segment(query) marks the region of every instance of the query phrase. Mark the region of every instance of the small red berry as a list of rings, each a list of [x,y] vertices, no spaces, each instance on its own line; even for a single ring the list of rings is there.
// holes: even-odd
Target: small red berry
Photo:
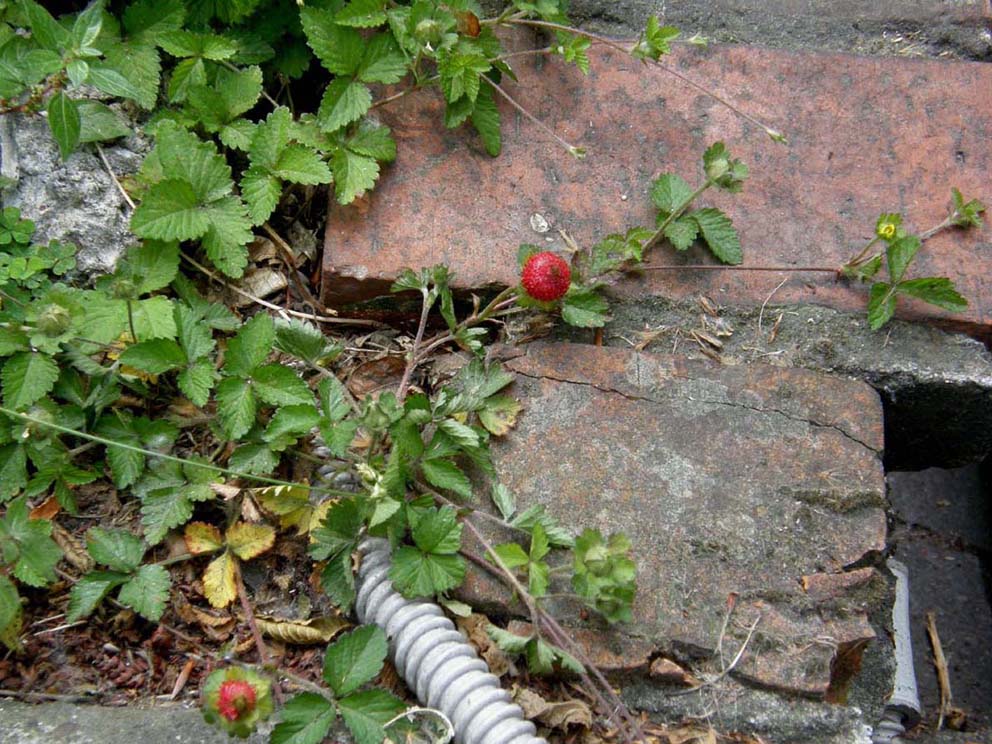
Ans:
[[[554,253],[545,251],[533,254],[527,259],[522,272],[522,284],[527,294],[534,299],[542,301],[552,301],[561,298],[568,290],[570,283],[570,269],[566,260]]]
[[[249,713],[254,709],[256,702],[256,692],[253,686],[245,680],[231,679],[222,683],[218,691],[217,710],[227,721],[235,721],[245,713]]]

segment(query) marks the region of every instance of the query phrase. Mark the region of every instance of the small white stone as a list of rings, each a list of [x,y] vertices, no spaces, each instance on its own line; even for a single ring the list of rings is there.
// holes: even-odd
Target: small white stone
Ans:
[[[533,230],[538,233],[547,233],[550,229],[550,225],[546,218],[541,213],[533,213],[530,218],[530,225]]]

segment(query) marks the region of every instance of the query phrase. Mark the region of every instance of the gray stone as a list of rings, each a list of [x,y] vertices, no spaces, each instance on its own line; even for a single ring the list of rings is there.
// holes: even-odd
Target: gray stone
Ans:
[[[205,723],[199,710],[177,705],[158,707],[107,707],[61,703],[28,704],[0,698],[0,744],[133,744],[137,741],[147,744],[224,744],[232,741],[225,733]],[[267,734],[257,733],[245,741],[251,744],[262,744],[268,740]]]
[[[0,153],[6,175],[12,171],[17,183],[3,191],[3,205],[20,207],[23,217],[34,221],[36,226],[35,241],[41,243],[56,240],[75,243],[79,249],[77,255],[77,270],[85,275],[111,272],[124,249],[138,240],[129,230],[128,206],[93,146],[83,146],[63,162],[45,119],[40,116],[8,115],[2,118],[8,135],[1,140],[5,152]],[[115,176],[121,178],[137,171],[148,149],[147,143],[136,136],[117,144],[102,147]]]
[[[884,483],[879,455],[882,433],[878,395],[863,383],[808,371],[753,364],[726,366],[668,356],[572,344],[539,346],[512,352],[506,366],[518,375],[513,391],[525,408],[512,434],[494,447],[498,475],[517,497],[520,509],[542,502],[553,516],[578,529],[594,526],[606,534],[622,531],[631,539],[639,573],[632,623],[607,628],[593,617],[585,620],[571,599],[551,600],[548,608],[576,633],[593,661],[613,669],[621,679],[642,679],[650,659],[662,654],[702,678],[721,672],[716,651],[729,601],[737,603],[723,638],[723,655],[731,657],[746,640],[751,623],[760,618],[739,664],[733,669],[733,691],[743,686],[776,690],[786,709],[796,697],[842,702],[852,693],[858,670],[870,663],[871,689],[862,712],[831,712],[827,716],[867,724],[878,711],[891,683],[891,645],[880,629],[888,626],[892,596],[885,579],[870,563],[885,547]],[[516,612],[502,588],[482,572],[471,571],[462,595],[501,615]],[[739,704],[726,708],[736,730],[757,731],[751,720],[764,713],[749,703],[765,699],[742,694]],[[668,693],[661,689],[656,706],[665,706]],[[514,536],[492,534],[500,542]]]
[[[908,528],[920,528],[941,538],[948,544],[956,544],[966,550],[991,552],[992,548],[992,483],[989,478],[992,470],[985,471],[977,464],[953,470],[934,468],[911,472],[892,472],[887,475],[892,516]]]
[[[720,315],[733,334],[720,337],[722,359],[729,364],[758,361],[778,366],[802,367],[862,379],[880,392],[885,408],[885,463],[887,468],[951,467],[983,459],[992,448],[992,355],[980,341],[928,325],[896,321],[877,333],[868,328],[864,316],[813,305],[767,306],[763,308],[726,308]],[[654,338],[646,349],[675,351],[690,358],[704,358],[704,348],[691,337],[692,330],[705,329],[708,320],[696,302],[675,303],[657,299],[626,299],[612,305],[613,320],[603,332],[607,344],[627,347]],[[580,340],[582,335],[562,328],[561,336]]]
[[[983,15],[983,0],[885,0],[869,3],[852,0],[832,0],[828,3],[805,0],[640,0],[571,0],[570,16],[574,21],[597,31],[622,37],[633,37],[641,32],[648,16],[659,15],[665,23],[677,26],[688,36],[698,33],[718,41],[762,45],[789,49],[845,51],[854,53],[911,56],[934,56],[981,60],[992,58],[992,38]],[[487,5],[494,8],[503,4],[492,0]]]

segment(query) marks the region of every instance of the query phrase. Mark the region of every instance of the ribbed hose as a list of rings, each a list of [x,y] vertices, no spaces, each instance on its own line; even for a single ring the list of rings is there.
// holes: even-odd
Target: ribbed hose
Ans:
[[[498,677],[490,673],[486,664],[436,604],[422,600],[408,600],[395,591],[389,578],[390,550],[388,540],[368,537],[359,547],[363,557],[357,578],[356,614],[361,623],[374,623],[383,629],[389,641],[390,656],[397,670],[423,705],[440,710],[453,724],[456,744],[547,744],[546,740],[537,736],[534,724],[525,719],[522,709],[510,701],[510,694],[501,688]]]

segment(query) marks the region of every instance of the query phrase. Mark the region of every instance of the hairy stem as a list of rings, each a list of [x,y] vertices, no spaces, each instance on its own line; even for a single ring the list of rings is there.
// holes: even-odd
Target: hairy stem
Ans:
[[[431,308],[433,304],[428,292],[425,288],[422,292],[422,309],[415,338],[409,353],[407,364],[397,390],[397,398],[401,403],[405,398],[412,375],[419,362],[418,350],[422,341]]]
[[[573,156],[579,158],[585,157],[585,149],[571,144],[555,133],[553,129],[532,114],[516,101],[499,85],[484,75],[479,78],[486,83],[496,92],[504,98],[514,108],[530,121],[536,125],[562,146]]]

